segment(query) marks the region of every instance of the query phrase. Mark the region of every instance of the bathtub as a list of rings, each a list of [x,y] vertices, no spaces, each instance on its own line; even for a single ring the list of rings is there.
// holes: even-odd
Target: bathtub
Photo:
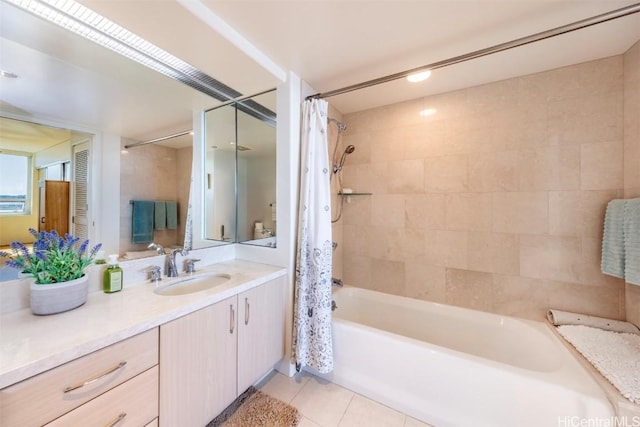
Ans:
[[[536,427],[573,425],[578,420],[610,420],[615,413],[604,392],[558,339],[546,323],[519,319],[344,286],[333,293],[338,309],[333,314],[334,371],[322,377],[437,427],[454,426],[529,426]]]

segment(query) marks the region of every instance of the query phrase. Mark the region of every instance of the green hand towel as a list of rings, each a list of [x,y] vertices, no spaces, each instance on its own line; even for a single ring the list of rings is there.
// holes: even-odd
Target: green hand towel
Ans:
[[[134,200],[132,203],[133,205],[132,220],[132,243],[148,243],[153,241],[154,201],[138,201]]]
[[[166,201],[166,221],[168,229],[177,229],[178,220],[177,207],[177,202],[173,201]]]
[[[165,230],[167,223],[167,217],[166,202],[162,201],[155,201],[154,220],[155,230]]]

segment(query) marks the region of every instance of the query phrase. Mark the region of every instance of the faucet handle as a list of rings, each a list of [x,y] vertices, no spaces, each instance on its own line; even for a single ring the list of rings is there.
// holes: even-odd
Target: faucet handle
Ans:
[[[199,262],[201,260],[197,259],[188,259],[186,260],[185,261],[185,272],[188,273],[194,273],[196,272],[195,267],[195,262]]]
[[[150,276],[150,282],[155,283],[161,280],[162,280],[162,270],[160,266],[151,266],[148,271],[148,272]]]

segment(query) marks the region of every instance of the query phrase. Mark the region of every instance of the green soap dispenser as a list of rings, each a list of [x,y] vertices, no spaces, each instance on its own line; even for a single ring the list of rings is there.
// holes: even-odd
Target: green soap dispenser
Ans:
[[[118,254],[113,254],[108,256],[108,265],[107,269],[103,272],[103,289],[105,293],[111,293],[121,291],[123,286],[123,274],[122,270],[118,265]]]

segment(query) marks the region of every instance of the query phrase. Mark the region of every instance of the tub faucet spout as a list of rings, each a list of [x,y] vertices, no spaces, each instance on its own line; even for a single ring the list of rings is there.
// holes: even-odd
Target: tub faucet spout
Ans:
[[[332,285],[335,286],[339,287],[343,287],[343,281],[340,279],[336,278],[332,278]]]

